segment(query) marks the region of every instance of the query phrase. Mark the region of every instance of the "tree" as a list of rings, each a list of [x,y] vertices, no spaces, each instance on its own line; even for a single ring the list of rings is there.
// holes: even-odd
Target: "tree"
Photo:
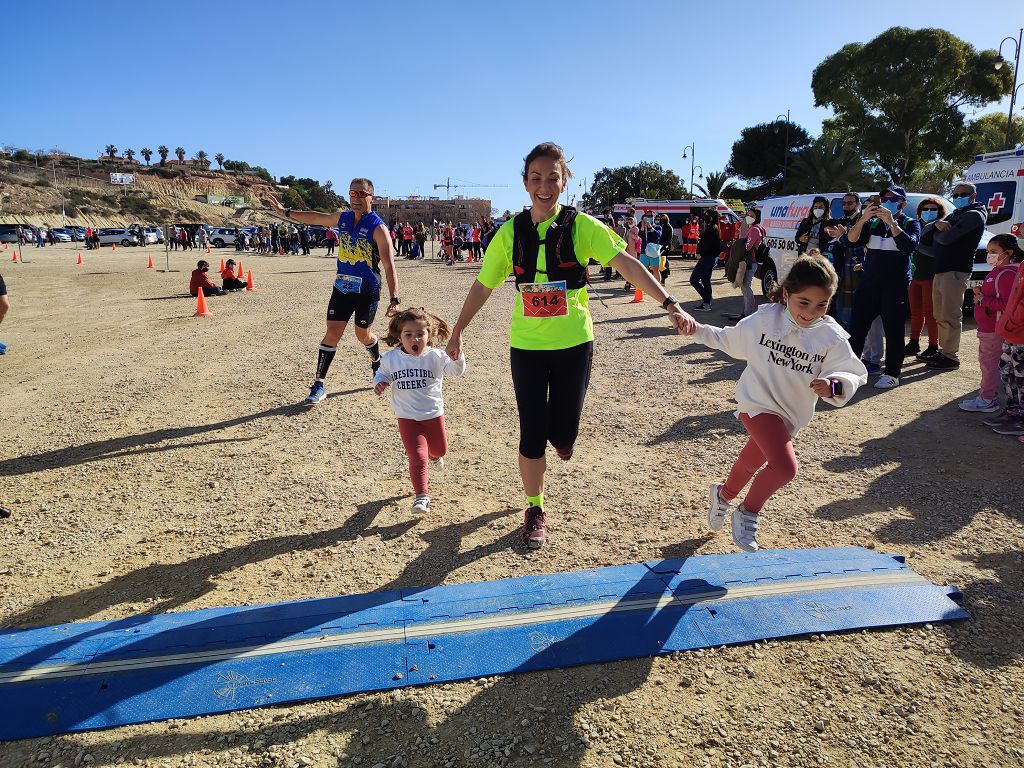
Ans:
[[[162,145],[158,147],[158,153],[160,156],[160,166],[165,166],[169,151],[168,147]]]
[[[208,154],[201,150],[195,154],[195,160],[201,165],[205,167],[209,166]]]
[[[175,149],[175,154],[179,162],[179,163],[183,163],[186,154],[186,150],[180,146]]]
[[[130,148],[123,151],[123,155],[131,162],[134,158],[136,152]]]
[[[903,183],[919,165],[937,156],[950,156],[965,138],[965,118],[962,107],[979,108],[1009,93],[1012,80],[1012,67],[995,65],[1003,61],[995,50],[976,51],[972,46],[946,30],[893,27],[865,44],[852,42],[824,60],[813,72],[812,85],[816,106],[829,106],[836,116],[825,123],[827,130],[835,131],[860,150],[864,158],[882,167],[895,183]]]
[[[969,124],[965,133],[965,137],[958,149],[950,158],[964,165],[970,164],[975,155],[1003,150],[1006,142],[1006,115],[1002,113],[990,113],[980,117]],[[1010,135],[1010,148],[1024,146],[1024,118],[1015,115],[1011,124]]]
[[[810,144],[811,138],[807,131],[796,123],[779,120],[743,128],[739,140],[733,144],[730,159],[726,166],[725,172],[738,177],[758,196],[777,194],[781,189],[785,167],[794,154]]]
[[[724,171],[722,172],[710,172],[704,179],[704,184],[696,184],[696,189],[705,197],[718,199],[722,198],[725,194],[730,194],[734,191],[734,187],[729,183],[731,179],[728,173]]]
[[[658,163],[642,162],[636,165],[611,169],[606,167],[596,173],[590,189],[581,199],[581,205],[584,209],[595,210],[605,210],[632,197],[642,197],[650,199],[681,199],[689,196],[684,193],[682,181],[676,173],[663,169]]]
[[[223,153],[217,153],[214,158],[218,165],[220,170],[223,170],[225,157]]]
[[[949,195],[955,186],[955,181],[961,178],[965,163],[951,160],[937,159],[918,166],[907,179],[907,187],[913,191],[941,195]]]
[[[153,153],[151,149],[147,147],[145,147],[140,150],[140,154],[142,155],[146,162],[147,166],[150,164],[150,160]]]
[[[105,150],[106,156],[111,157],[116,157],[118,150],[113,144],[106,146]]]
[[[849,191],[864,189],[877,189],[882,182],[872,176],[857,150],[849,144],[836,141],[828,137],[822,137],[797,153],[790,162],[787,179],[783,189],[789,193],[807,193]]]

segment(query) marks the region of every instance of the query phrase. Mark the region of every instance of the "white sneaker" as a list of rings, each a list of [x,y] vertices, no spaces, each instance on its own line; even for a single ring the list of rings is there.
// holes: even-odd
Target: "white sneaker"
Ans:
[[[961,410],[969,412],[992,413],[999,410],[998,400],[987,400],[979,395],[971,399],[962,401],[958,405]]]
[[[438,457],[437,459],[433,459],[429,460],[429,464],[434,471],[439,472],[443,471],[445,466],[444,457]]]
[[[411,509],[412,513],[427,513],[430,509],[430,497],[424,493],[420,495],[417,495]]]
[[[731,512],[733,508],[732,505],[721,497],[721,491],[723,484],[719,483],[715,483],[710,486],[709,492],[710,500],[710,505],[707,512],[707,523],[709,528],[713,531],[720,531],[724,524],[726,518]]]
[[[899,385],[899,378],[885,374],[883,374],[877,379],[873,385],[874,388],[886,390],[894,388]]]
[[[741,504],[732,510],[732,534],[734,542],[743,550],[749,552],[754,552],[758,550],[759,546],[756,540],[756,535],[759,522],[759,515],[747,512]]]

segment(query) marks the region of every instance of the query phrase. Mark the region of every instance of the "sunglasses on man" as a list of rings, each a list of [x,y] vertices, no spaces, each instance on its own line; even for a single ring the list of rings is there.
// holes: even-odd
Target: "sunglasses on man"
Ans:
[[[373,193],[362,190],[350,189],[349,191],[350,197],[362,199],[373,196]]]

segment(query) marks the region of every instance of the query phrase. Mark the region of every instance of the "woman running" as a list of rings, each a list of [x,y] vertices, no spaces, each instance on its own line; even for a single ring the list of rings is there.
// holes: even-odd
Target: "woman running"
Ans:
[[[514,273],[517,291],[510,328],[511,368],[520,422],[519,467],[527,503],[522,539],[530,548],[541,548],[546,538],[546,523],[543,493],[546,445],[551,444],[560,458],[567,461],[573,453],[593,358],[593,323],[588,309],[587,268],[590,259],[613,267],[639,288],[657,298],[679,332],[691,332],[696,325],[645,267],[624,252],[626,244],[618,235],[592,217],[557,203],[571,175],[561,147],[545,142],[533,148],[524,160],[523,183],[533,206],[502,225],[489,243],[481,270],[466,299],[447,346],[448,356],[457,361],[462,353],[464,331],[493,291]]]

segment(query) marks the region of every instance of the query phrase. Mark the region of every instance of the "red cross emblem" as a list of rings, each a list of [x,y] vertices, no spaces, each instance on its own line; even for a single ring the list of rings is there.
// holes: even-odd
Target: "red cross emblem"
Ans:
[[[987,206],[989,210],[992,214],[997,214],[1006,203],[1005,199],[1001,193],[997,191],[989,200]]]

